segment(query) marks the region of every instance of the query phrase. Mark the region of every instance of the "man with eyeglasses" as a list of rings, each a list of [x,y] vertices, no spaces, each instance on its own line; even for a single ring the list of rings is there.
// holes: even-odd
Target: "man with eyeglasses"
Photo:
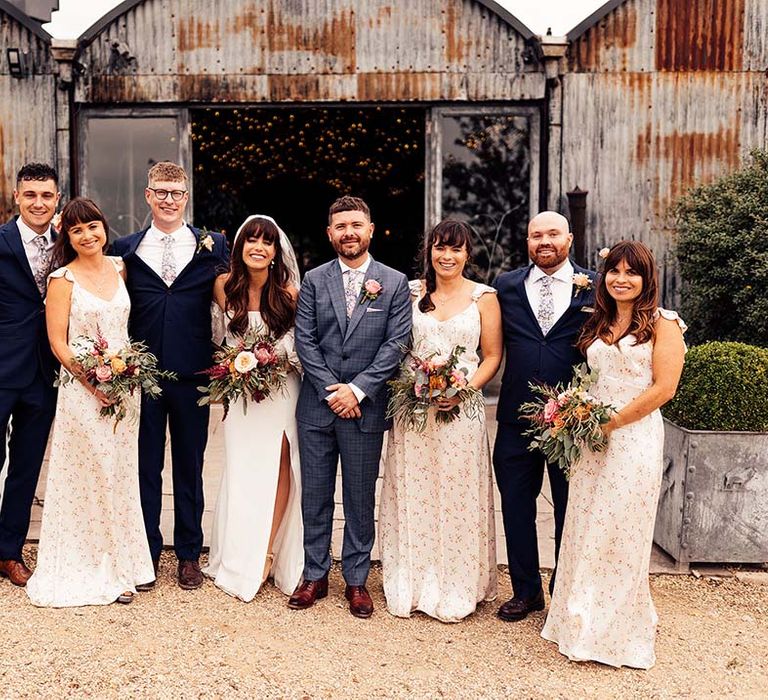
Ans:
[[[162,382],[163,395],[157,400],[142,399],[139,439],[139,471],[142,508],[150,548],[156,571],[163,544],[160,523],[162,504],[162,472],[164,467],[166,430],[170,430],[174,503],[174,547],[178,560],[178,584],[183,589],[199,588],[203,580],[198,561],[203,542],[202,524],[203,502],[202,469],[207,437],[209,414],[208,406],[198,406],[200,372],[212,365],[211,323],[210,308],[215,277],[228,269],[229,258],[226,241],[222,234],[202,232],[186,223],[184,214],[189,198],[187,173],[180,165],[160,161],[149,170],[145,197],[153,215],[149,228],[115,241],[111,252],[123,258],[127,271],[127,285],[132,304],[129,328],[132,339],[146,342],[150,351],[157,356],[161,369],[176,372],[178,381]],[[136,587],[140,591],[153,588],[155,580]]]

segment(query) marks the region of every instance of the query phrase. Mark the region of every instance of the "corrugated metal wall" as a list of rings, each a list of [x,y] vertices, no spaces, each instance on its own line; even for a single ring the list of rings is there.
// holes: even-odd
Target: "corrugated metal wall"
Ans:
[[[0,11],[0,46],[2,50],[0,57],[0,220],[5,223],[14,210],[12,191],[14,187],[16,174],[20,166],[26,161],[43,161],[52,163],[55,157],[55,85],[48,45],[13,18]],[[9,76],[6,48],[18,48],[27,54],[26,60],[31,62],[30,74],[20,79]]]
[[[410,0],[406,3],[389,0],[279,0],[231,2],[200,0],[145,0],[112,22],[84,51],[81,60],[88,68],[78,87],[75,100],[86,103],[181,102],[387,101],[540,99],[544,94],[544,77],[538,64],[525,62],[529,52],[521,35],[485,6],[472,0]]]
[[[668,214],[670,205],[690,187],[734,169],[748,150],[768,144],[768,39],[768,1],[757,0],[627,0],[569,46],[569,73],[564,76],[563,159],[562,190],[578,187],[589,190],[587,250],[591,256],[600,247],[627,236],[648,242],[664,264],[664,283],[667,299],[674,302],[676,286],[671,249],[673,230]]]

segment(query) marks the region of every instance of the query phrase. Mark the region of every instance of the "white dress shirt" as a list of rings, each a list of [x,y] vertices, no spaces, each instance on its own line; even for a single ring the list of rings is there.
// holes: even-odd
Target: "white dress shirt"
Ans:
[[[352,270],[361,273],[358,277],[356,284],[356,296],[359,297],[362,289],[363,281],[365,275],[370,265],[371,259],[370,255],[367,255],[365,262],[357,268],[352,268],[346,264],[339,258],[338,260],[342,273],[343,285],[346,289],[346,272]],[[361,389],[351,382],[347,384],[353,392],[357,399],[359,404],[367,396]],[[326,401],[330,400],[337,392],[333,392],[326,397]]]
[[[26,224],[20,216],[15,220],[20,232],[26,256],[33,274],[34,275],[38,267],[39,249],[37,245],[34,241],[41,235],[45,237],[46,243],[46,250],[50,251],[53,247],[54,243],[50,226],[43,234],[38,234]]]
[[[552,287],[553,302],[554,306],[553,326],[568,309],[572,299],[574,269],[569,259],[566,263],[551,276],[553,280]],[[535,316],[539,309],[541,285],[539,281],[548,274],[534,264],[525,281],[525,288],[528,300]]]
[[[164,246],[163,242],[169,235],[173,240],[172,250],[176,264],[176,277],[191,262],[197,247],[197,238],[185,223],[178,229],[171,233],[163,233],[152,224],[137,248],[137,255],[162,279],[162,261]]]

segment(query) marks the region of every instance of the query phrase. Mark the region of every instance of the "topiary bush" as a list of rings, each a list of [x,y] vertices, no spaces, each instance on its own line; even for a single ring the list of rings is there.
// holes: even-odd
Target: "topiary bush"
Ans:
[[[676,252],[682,279],[680,313],[690,325],[688,336],[693,344],[714,340],[738,341],[768,347],[768,151],[755,150],[745,167],[710,184],[693,189],[676,204],[673,210],[678,234]]]
[[[690,349],[687,354],[681,380],[676,396],[663,410],[665,417],[684,428],[699,430],[768,432],[768,349],[735,342],[710,342]]]

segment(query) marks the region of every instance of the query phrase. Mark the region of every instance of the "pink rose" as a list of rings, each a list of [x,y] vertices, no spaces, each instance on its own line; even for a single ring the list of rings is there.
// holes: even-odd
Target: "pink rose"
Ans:
[[[109,381],[112,377],[112,372],[111,368],[107,365],[101,365],[96,368],[95,373],[96,379],[100,382],[105,382]]]
[[[545,422],[551,422],[557,414],[559,406],[558,402],[554,399],[550,399],[546,404],[543,411],[544,417]]]
[[[451,379],[453,384],[458,387],[464,387],[466,384],[466,375],[462,372],[458,370],[453,370],[451,373]]]
[[[270,363],[272,359],[272,353],[266,348],[262,347],[255,350],[254,354],[256,358],[257,362],[259,366],[264,366]]]
[[[374,296],[379,294],[382,290],[382,286],[376,279],[370,279],[365,282],[364,287],[365,291],[370,295]]]

